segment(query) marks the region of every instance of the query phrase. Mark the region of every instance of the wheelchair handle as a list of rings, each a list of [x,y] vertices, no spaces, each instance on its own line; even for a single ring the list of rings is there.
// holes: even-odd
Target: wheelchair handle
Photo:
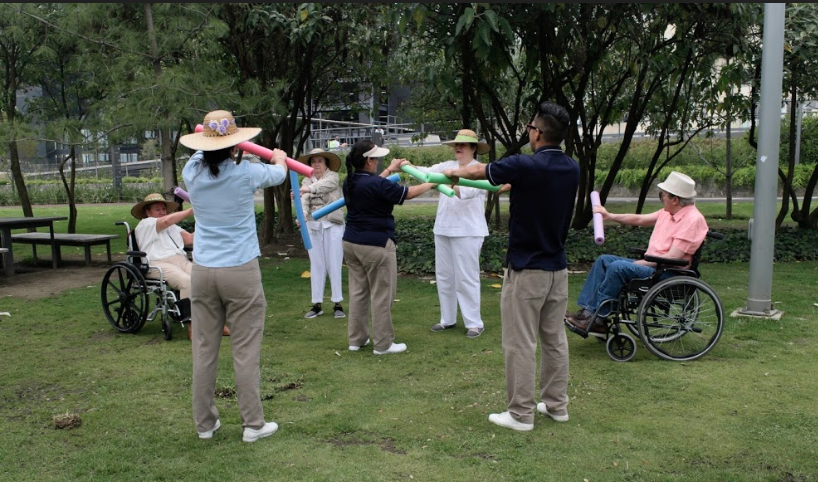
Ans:
[[[706,237],[714,239],[720,240],[724,238],[724,235],[721,233],[713,231],[709,231],[706,233]]]

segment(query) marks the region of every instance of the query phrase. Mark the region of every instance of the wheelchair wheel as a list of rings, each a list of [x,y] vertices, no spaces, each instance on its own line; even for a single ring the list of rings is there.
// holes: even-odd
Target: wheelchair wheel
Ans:
[[[698,359],[713,348],[722,334],[724,314],[720,299],[708,284],[696,278],[688,277],[673,277],[660,282],[648,291],[640,306],[638,315],[640,336],[647,349],[660,358],[673,361],[688,361]]]
[[[630,360],[635,356],[636,348],[635,340],[631,336],[624,333],[619,333],[609,337],[606,344],[606,351],[613,360],[625,362]]]
[[[108,270],[103,278],[101,289],[101,302],[106,317],[114,328],[123,333],[137,333],[145,323],[148,310],[149,300],[145,285],[144,278],[137,268],[130,264],[124,263],[117,263]]]
[[[172,338],[173,317],[169,314],[167,314],[162,317],[162,331],[164,339],[170,341]]]

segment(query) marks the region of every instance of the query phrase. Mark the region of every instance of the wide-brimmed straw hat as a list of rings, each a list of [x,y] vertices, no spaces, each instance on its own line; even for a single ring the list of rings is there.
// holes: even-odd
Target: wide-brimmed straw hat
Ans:
[[[657,187],[663,191],[667,192],[680,198],[690,199],[696,197],[695,185],[695,181],[687,175],[680,173],[676,171],[672,171],[664,182],[658,184]]]
[[[455,143],[467,143],[476,144],[476,154],[484,154],[490,151],[490,146],[486,143],[479,141],[476,133],[469,129],[461,129],[457,134],[454,140],[441,142],[441,144],[451,145],[453,148]]]
[[[136,204],[131,210],[132,216],[138,219],[145,219],[147,216],[144,209],[149,205],[157,202],[161,202],[165,204],[168,213],[176,211],[180,205],[173,201],[168,201],[159,193],[152,193],[147,195],[144,200]]]
[[[320,148],[314,148],[308,153],[297,158],[298,161],[307,165],[310,165],[310,159],[314,157],[323,157],[326,161],[327,167],[331,170],[337,172],[339,171],[341,163],[340,157],[332,152],[328,152]]]
[[[261,128],[252,127],[238,128],[235,119],[229,111],[217,110],[208,113],[204,118],[202,131],[185,135],[180,138],[178,142],[191,149],[205,151],[214,151],[231,147],[253,138],[261,132]]]

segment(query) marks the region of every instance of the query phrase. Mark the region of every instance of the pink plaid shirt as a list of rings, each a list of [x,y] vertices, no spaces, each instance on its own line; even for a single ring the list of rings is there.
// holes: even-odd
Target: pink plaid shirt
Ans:
[[[682,208],[673,216],[663,208],[655,213],[657,219],[649,243],[646,255],[664,257],[672,247],[676,247],[685,253],[684,259],[691,261],[693,255],[704,240],[709,228],[703,216],[693,204]]]

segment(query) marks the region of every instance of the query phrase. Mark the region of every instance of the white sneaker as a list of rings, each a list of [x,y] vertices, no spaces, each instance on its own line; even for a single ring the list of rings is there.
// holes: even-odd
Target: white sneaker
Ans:
[[[349,351],[359,351],[361,347],[361,346],[359,346],[349,345],[348,347]],[[366,346],[370,343],[370,339],[368,338],[364,344],[362,346]]]
[[[244,429],[242,441],[247,442],[254,442],[261,438],[269,436],[273,434],[277,431],[278,427],[277,423],[273,422],[267,422],[263,427],[257,430],[248,427]]]
[[[198,435],[200,439],[210,439],[212,438],[214,433],[220,428],[220,421],[218,418],[213,429],[210,430],[205,432],[198,432]]]
[[[503,427],[519,431],[529,431],[533,429],[534,425],[520,422],[514,419],[508,411],[497,414],[489,414],[489,421]]]
[[[392,354],[404,352],[407,348],[406,344],[402,343],[392,343],[388,349],[384,351],[373,350],[374,355]]]
[[[537,404],[537,411],[543,414],[548,416],[557,422],[565,422],[569,420],[569,417],[567,413],[563,415],[557,415],[549,412],[545,403],[541,402]]]

